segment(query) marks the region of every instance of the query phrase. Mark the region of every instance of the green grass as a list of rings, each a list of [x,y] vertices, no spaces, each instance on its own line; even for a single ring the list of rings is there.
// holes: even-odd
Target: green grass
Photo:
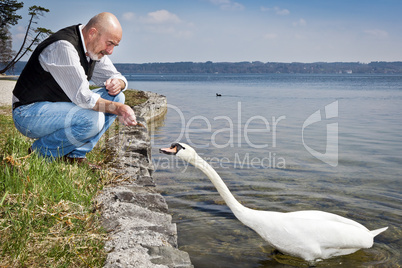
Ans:
[[[103,248],[107,235],[101,226],[99,210],[94,200],[104,185],[113,181],[113,175],[104,170],[98,171],[89,170],[89,167],[67,164],[59,160],[52,161],[46,160],[34,154],[28,155],[28,149],[34,141],[20,134],[15,128],[12,121],[10,108],[1,107],[0,112],[0,267],[102,267],[107,255]],[[90,160],[102,166],[108,155],[104,138],[88,156]],[[114,126],[109,132],[118,131],[118,127]],[[114,134],[107,133],[106,137]]]
[[[126,104],[133,106],[138,105],[145,102],[148,98],[145,95],[143,91],[131,90],[126,90],[125,93],[126,100]]]

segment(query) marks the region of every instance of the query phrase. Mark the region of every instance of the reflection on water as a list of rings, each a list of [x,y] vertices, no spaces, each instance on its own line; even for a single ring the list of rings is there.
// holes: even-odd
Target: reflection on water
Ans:
[[[178,227],[180,248],[189,252],[195,267],[303,267],[306,263],[277,253],[254,232],[241,224],[224,203],[207,177],[200,171],[173,157],[159,154],[158,149],[179,141],[194,145],[197,152],[215,168],[237,199],[245,206],[256,209],[285,212],[312,209],[327,211],[352,219],[371,229],[389,226],[388,230],[376,237],[374,248],[361,250],[351,255],[339,257],[317,263],[316,267],[397,267],[401,263],[402,187],[401,183],[402,149],[402,107],[402,76],[356,75],[167,75],[141,75],[130,78],[130,86],[166,95],[170,106],[164,123],[152,131],[153,160],[156,168],[154,177],[167,200],[169,208]],[[318,152],[325,153],[327,124],[338,123],[338,166],[331,167],[313,156],[306,150],[302,140],[302,126],[306,119],[319,109],[321,118],[325,118],[325,106],[337,100],[339,104],[337,117],[324,120],[305,128],[304,143]],[[222,93],[222,97],[216,97],[216,92]]]

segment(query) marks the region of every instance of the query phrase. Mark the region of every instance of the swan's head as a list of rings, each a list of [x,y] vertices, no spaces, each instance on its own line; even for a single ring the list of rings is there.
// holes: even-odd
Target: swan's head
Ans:
[[[163,148],[159,149],[159,152],[170,155],[175,155],[187,162],[194,164],[195,160],[196,158],[197,160],[198,155],[194,149],[188,145],[183,143],[173,143],[170,148]]]

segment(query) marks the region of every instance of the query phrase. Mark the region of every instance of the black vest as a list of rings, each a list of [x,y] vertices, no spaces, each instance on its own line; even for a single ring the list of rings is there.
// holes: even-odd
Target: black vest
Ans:
[[[39,55],[46,47],[55,42],[61,40],[65,40],[71,43],[77,51],[80,58],[80,62],[85,71],[88,81],[91,79],[95,65],[95,61],[88,63],[82,43],[81,36],[79,32],[79,25],[75,25],[60,30],[49,37],[37,46],[18,79],[15,87],[13,93],[19,100],[20,104],[23,105],[41,101],[60,102],[72,102],[57,83],[50,73],[45,71],[42,67],[39,61]],[[71,77],[72,80],[77,78]]]

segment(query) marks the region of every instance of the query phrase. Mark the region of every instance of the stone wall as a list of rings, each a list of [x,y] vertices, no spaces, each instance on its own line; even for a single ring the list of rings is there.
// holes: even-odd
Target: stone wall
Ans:
[[[164,198],[158,191],[152,176],[154,169],[151,157],[151,147],[150,138],[146,128],[136,127],[120,127],[119,132],[108,139],[108,146],[112,152],[113,156],[111,161],[108,165],[108,170],[116,175],[110,187],[106,187],[97,199],[102,211],[102,223],[111,238],[106,242],[105,247],[108,254],[104,267],[137,267],[141,268],[154,267],[193,267],[188,254],[178,249],[176,224],[172,223],[172,218],[168,211],[168,207]],[[147,103],[134,107],[138,122],[146,122],[146,126],[153,120],[164,116],[167,110],[167,104],[166,97],[150,92],[146,92],[148,99]]]

